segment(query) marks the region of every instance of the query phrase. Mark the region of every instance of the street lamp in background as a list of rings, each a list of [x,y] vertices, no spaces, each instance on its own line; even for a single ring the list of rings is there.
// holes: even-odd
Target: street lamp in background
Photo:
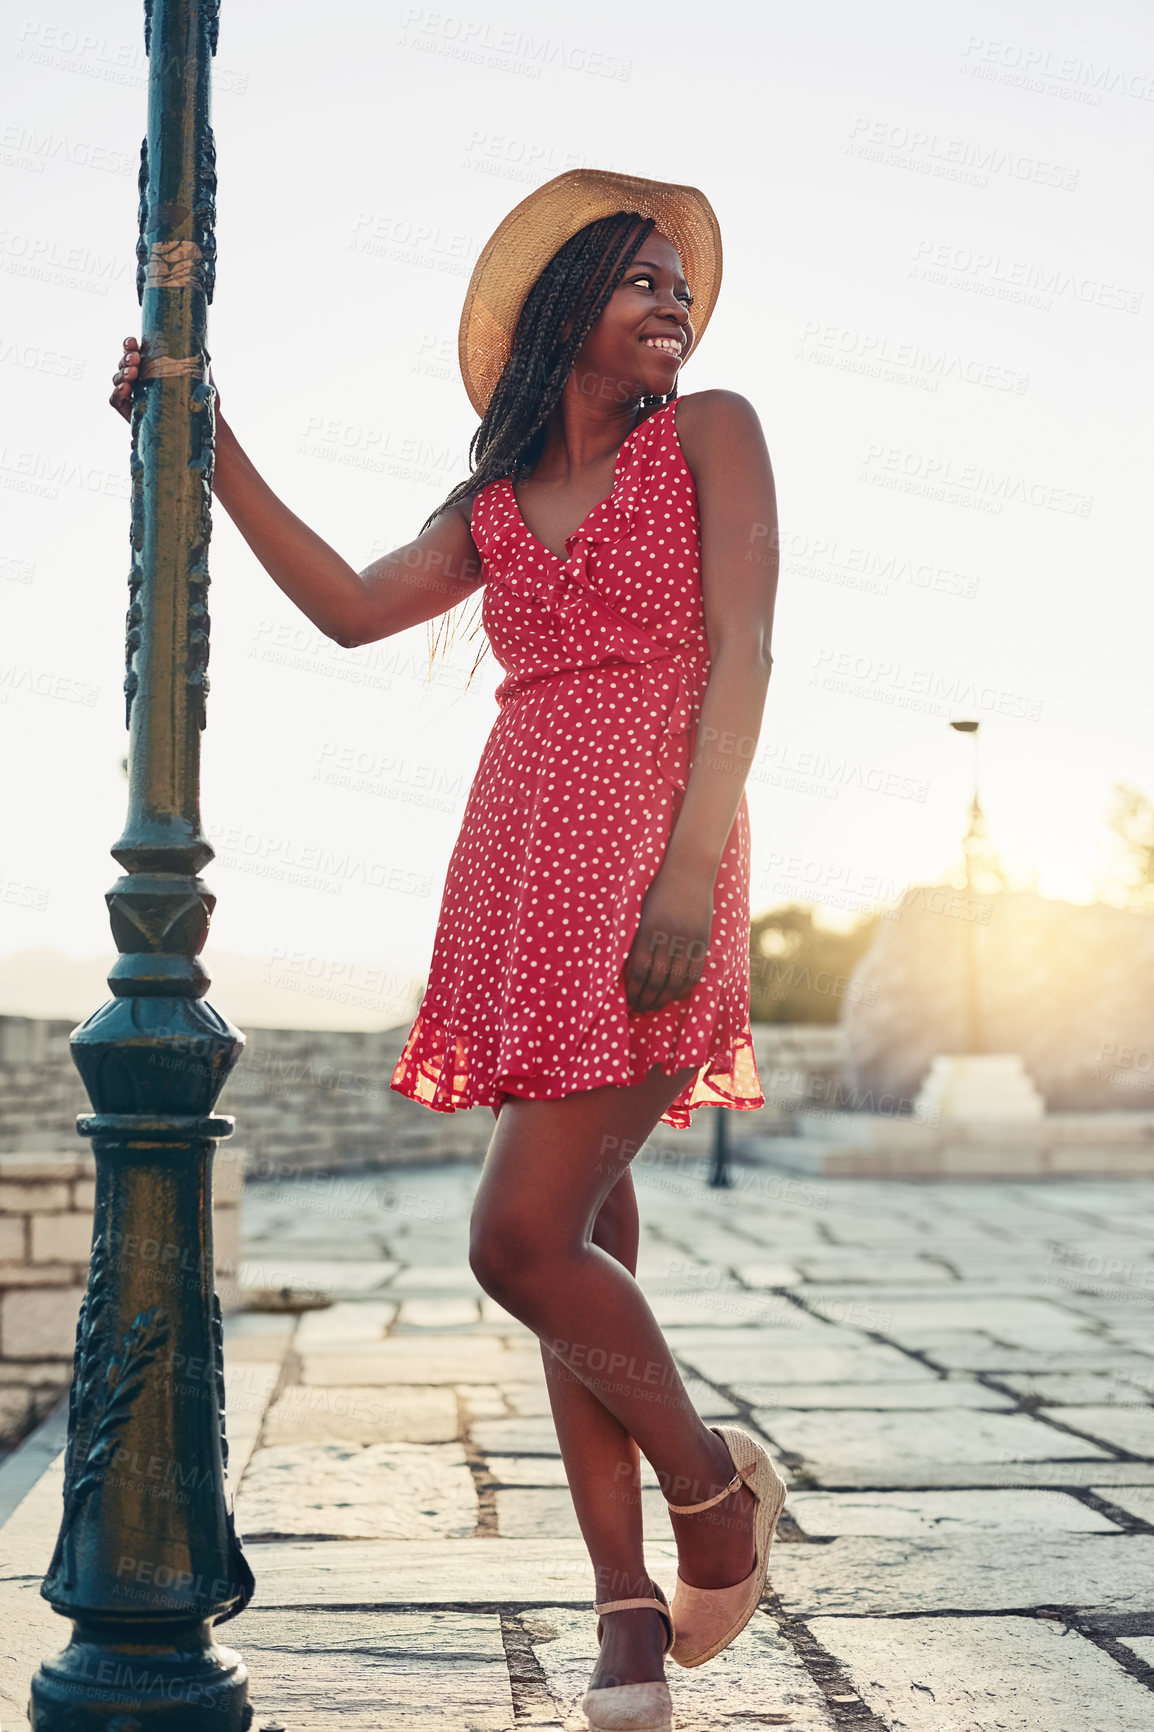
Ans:
[[[979,798],[978,768],[979,764],[978,740],[980,723],[976,721],[951,721],[950,728],[970,736],[973,742],[973,792],[970,813],[970,823],[963,839],[963,849],[967,906],[972,910],[975,906],[977,843],[982,830],[982,816]],[[965,953],[965,993],[966,1051],[972,1054],[980,1052],[982,1048],[978,986],[978,964],[974,920],[966,922],[964,945]]]
[[[966,898],[962,914],[966,926],[963,934],[965,1025],[963,1053],[936,1054],[914,1102],[914,1116],[934,1121],[971,1119],[1017,1121],[1042,1118],[1045,1104],[1026,1072],[1021,1055],[985,1052],[985,1033],[981,1020],[979,926],[987,924],[995,905],[982,901],[983,894],[1006,889],[1005,877],[990,843],[978,791],[978,721],[958,720],[948,724],[957,732],[970,735],[973,741],[973,787],[969,824],[963,838]]]
[[[722,1106],[715,1109],[711,1164],[708,1183],[711,1188],[732,1188],[732,1179],[728,1163],[729,1145],[728,1108]]]

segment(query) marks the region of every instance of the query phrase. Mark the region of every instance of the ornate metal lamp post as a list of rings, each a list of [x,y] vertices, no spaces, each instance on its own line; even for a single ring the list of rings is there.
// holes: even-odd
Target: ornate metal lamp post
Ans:
[[[78,1322],[60,1532],[41,1592],[74,1627],[68,1646],[44,1662],[32,1682],[29,1712],[36,1732],[112,1731],[243,1732],[251,1723],[246,1670],[238,1654],[214,1643],[211,1625],[242,1611],[254,1588],[226,1500],[221,1310],[214,1286],[210,1176],[216,1145],[233,1124],[212,1111],[244,1037],[203,1000],[210,981],[199,959],[215,898],[196,874],[213,857],[199,817],[199,753],[207,690],[208,566],[215,396],[207,380],[206,322],[213,287],[215,166],[208,98],[220,0],[145,0],[145,40],[150,62],[148,129],[141,159],[137,288],[142,307],[142,363],[133,415],[130,603],[127,641],[130,804],[126,831],[111,852],[125,870],[106,897],[120,955],[108,979],[114,997],[72,1033],[72,1052],[93,1106],[77,1128],[93,1139],[97,1179],[90,1275]]]

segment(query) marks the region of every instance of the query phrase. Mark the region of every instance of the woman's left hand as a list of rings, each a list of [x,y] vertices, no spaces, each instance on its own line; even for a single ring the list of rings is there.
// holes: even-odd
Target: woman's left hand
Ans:
[[[658,871],[643,901],[639,924],[623,969],[628,1007],[637,1011],[658,1009],[692,992],[702,974],[712,926],[714,885],[712,879],[663,866]]]

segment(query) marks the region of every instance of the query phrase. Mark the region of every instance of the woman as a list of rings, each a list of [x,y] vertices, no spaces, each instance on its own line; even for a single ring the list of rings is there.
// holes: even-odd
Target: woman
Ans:
[[[773,475],[758,418],[746,398],[719,389],[678,397],[677,374],[712,314],[722,267],[715,213],[696,189],[595,170],[574,170],[538,189],[509,215],[478,258],[459,332],[463,380],[482,421],[469,449],[474,468],[412,542],[357,573],[287,509],[259,477],[218,410],[214,491],[271,577],[321,631],[350,648],[437,618],[483,585],[482,622],[506,674],[446,878],[429,981],[391,1086],[438,1111],[488,1103],[497,1119],[474,1204],[470,1262],[482,1287],[538,1335],[562,1457],[593,1568],[600,1652],[583,1707],[592,1728],[665,1729],[672,1711],[663,1658],[699,1666],[735,1639],[757,1607],[785,1488],[764,1448],[735,1427],[708,1428],[696,1413],[635,1277],[639,1221],[629,1162],[659,1121],[685,1127],[700,1104],[763,1105],[748,1022],[749,828],[744,783],[760,727],[770,670],[777,536]],[[672,1607],[645,1571],[639,1491],[640,1452],[651,1462],[668,1500],[679,1559]],[[139,354],[129,338],[110,401],[128,415]]]

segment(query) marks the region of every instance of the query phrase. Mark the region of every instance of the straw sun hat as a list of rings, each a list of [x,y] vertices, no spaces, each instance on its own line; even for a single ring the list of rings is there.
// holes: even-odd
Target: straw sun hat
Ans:
[[[704,195],[697,188],[597,169],[575,169],[563,173],[536,189],[507,215],[481,251],[468,286],[459,329],[459,360],[466,391],[477,413],[483,416],[511,351],[512,340],[525,300],[544,267],[565,242],[589,223],[624,210],[655,219],[656,227],[676,245],[692,293],[695,336],[688,356],[700,341],[716,301],[722,273],[721,237],[716,215]]]

